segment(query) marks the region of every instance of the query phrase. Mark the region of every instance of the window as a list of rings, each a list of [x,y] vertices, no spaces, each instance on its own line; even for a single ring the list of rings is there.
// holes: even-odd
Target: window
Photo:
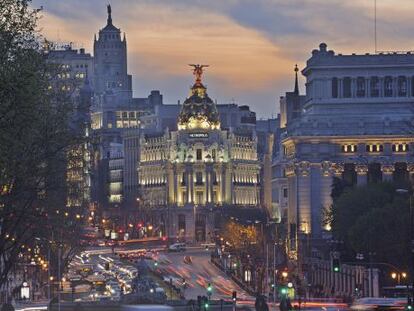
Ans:
[[[202,149],[197,149],[196,152],[196,159],[198,160],[202,160]]]
[[[343,153],[353,153],[357,151],[357,145],[353,144],[345,144],[347,145],[342,145],[341,149]]]
[[[370,82],[370,96],[373,97],[378,97],[379,95],[379,81],[378,77],[374,76],[375,77],[371,77]]]
[[[337,98],[338,96],[338,80],[336,77],[332,79],[332,96],[333,98]]]
[[[216,161],[216,149],[212,149],[212,157],[213,161]]]
[[[183,171],[181,178],[181,185],[186,185],[185,171],[184,173]]]
[[[351,96],[351,78],[347,77],[346,76],[343,80],[343,97],[348,98],[352,97]]]
[[[362,77],[358,77],[357,80],[357,97],[365,97],[365,79]]]
[[[387,76],[384,80],[384,96],[387,97],[391,97],[392,95],[392,77]]]
[[[409,145],[405,143],[399,143],[397,144],[393,144],[392,147],[392,151],[395,152],[405,152],[409,151]]]
[[[212,173],[212,183],[215,185],[217,185],[217,175],[215,171],[213,172]]]
[[[288,189],[287,188],[283,188],[283,197],[286,198],[288,197]]]
[[[178,228],[180,232],[180,233],[184,233],[186,230],[186,219],[185,215],[181,214],[179,214],[178,217]]]
[[[414,96],[414,76],[412,77],[411,78],[411,96]]]
[[[203,173],[201,172],[196,172],[196,184],[200,185],[203,184]]]
[[[203,191],[196,191],[196,204],[204,204],[203,193]]]
[[[398,96],[403,97],[407,96],[407,82],[406,77],[402,76],[398,77]]]
[[[366,147],[366,151],[369,152],[382,152],[383,150],[383,145],[379,144],[367,144]]]

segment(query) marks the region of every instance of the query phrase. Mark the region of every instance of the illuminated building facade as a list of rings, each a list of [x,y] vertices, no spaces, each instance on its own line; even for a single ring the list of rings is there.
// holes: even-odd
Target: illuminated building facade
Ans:
[[[283,170],[278,179],[281,186],[287,188],[287,220],[290,244],[290,250],[295,253],[298,239],[302,236],[310,236],[317,239],[322,237],[324,230],[330,231],[329,224],[324,223],[323,210],[331,205],[331,188],[334,177],[346,180],[348,184],[363,185],[370,182],[391,181],[402,183],[412,179],[414,175],[414,160],[413,156],[414,144],[413,132],[414,118],[412,107],[414,95],[414,55],[410,53],[369,54],[361,55],[335,55],[334,51],[328,51],[326,44],[321,43],[318,50],[314,50],[302,73],[306,78],[306,96],[291,93],[288,98],[282,98],[281,104],[285,106],[281,118],[285,131],[282,135],[281,154],[274,167],[281,166]]]
[[[158,215],[158,222],[163,225],[169,236],[174,237],[179,237],[200,242],[208,240],[208,235],[213,229],[213,207],[220,206],[234,205],[243,207],[259,205],[260,187],[259,178],[260,168],[257,152],[257,139],[254,129],[221,129],[219,113],[215,103],[208,97],[206,87],[201,83],[202,66],[195,65],[194,73],[196,77],[195,83],[191,89],[189,97],[183,103],[178,119],[176,131],[165,130],[161,133],[145,134],[141,136],[138,172],[142,204],[147,208],[154,211],[153,215]]]

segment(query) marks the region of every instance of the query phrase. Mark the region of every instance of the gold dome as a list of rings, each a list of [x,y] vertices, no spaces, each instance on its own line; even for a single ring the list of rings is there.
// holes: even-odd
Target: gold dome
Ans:
[[[189,97],[184,102],[178,120],[178,130],[191,129],[220,129],[220,122],[217,108],[214,102],[208,97],[205,86],[201,82],[202,68],[208,65],[189,65],[194,67],[193,73],[196,77],[195,83],[191,89]]]

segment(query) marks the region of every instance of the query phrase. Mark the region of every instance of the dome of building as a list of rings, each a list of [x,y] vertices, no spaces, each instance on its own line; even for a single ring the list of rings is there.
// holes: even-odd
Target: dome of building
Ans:
[[[192,65],[194,68],[194,74],[196,77],[195,85],[191,88],[189,97],[184,101],[178,120],[178,130],[189,129],[220,129],[220,123],[219,114],[215,104],[210,97],[208,97],[205,86],[201,82],[202,68],[207,66],[205,65]]]

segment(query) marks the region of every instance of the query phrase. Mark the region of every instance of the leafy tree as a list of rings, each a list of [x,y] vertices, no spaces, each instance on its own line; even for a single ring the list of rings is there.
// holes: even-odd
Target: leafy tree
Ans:
[[[245,226],[234,221],[228,221],[225,225],[222,235],[225,241],[229,243],[232,249],[239,251],[246,251],[251,248],[257,245],[260,249],[261,243],[261,239],[257,230],[254,226],[250,225],[251,226]]]
[[[342,255],[345,260],[354,261],[356,253],[363,253],[367,259],[369,254],[375,252],[375,262],[381,261],[394,264],[401,267],[406,266],[407,262],[404,258],[409,258],[408,253],[409,249],[408,244],[409,214],[408,197],[397,193],[394,185],[390,183],[379,183],[375,184],[371,184],[361,187],[347,188],[343,192],[334,202],[330,211],[333,236],[336,240],[343,241]]]
[[[30,257],[35,246],[40,244],[44,245],[45,241],[51,241],[53,231],[64,232],[59,235],[55,234],[51,243],[66,249],[61,253],[65,256],[70,255],[69,249],[78,242],[79,226],[80,222],[77,216],[82,211],[72,210],[65,215],[66,203],[65,185],[67,164],[70,159],[67,153],[80,143],[79,133],[73,130],[76,126],[73,122],[73,102],[70,94],[64,92],[53,83],[60,69],[58,66],[51,66],[47,62],[40,43],[41,38],[36,28],[40,11],[29,8],[29,0],[0,0],[0,180],[0,288],[4,283],[13,265],[23,258]],[[63,211],[60,215],[56,213],[57,209]]]

